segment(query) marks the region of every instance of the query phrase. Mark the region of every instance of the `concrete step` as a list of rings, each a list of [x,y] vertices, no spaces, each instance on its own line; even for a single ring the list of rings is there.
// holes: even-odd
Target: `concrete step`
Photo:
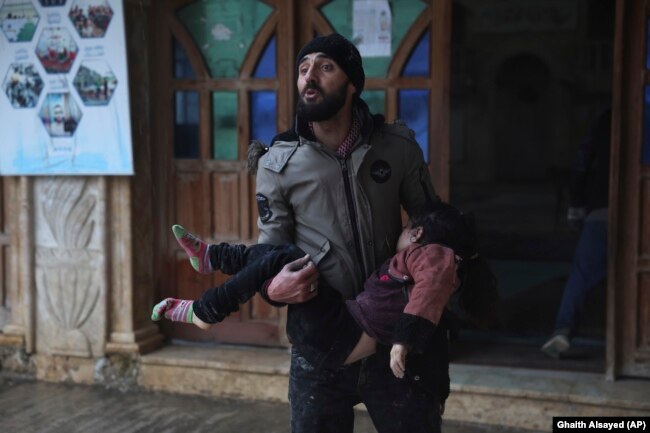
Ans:
[[[498,426],[529,431],[552,431],[552,416],[650,416],[650,382],[641,380],[606,381],[603,374],[563,372],[500,367],[452,364],[450,370],[452,393],[447,403],[445,419],[450,421]],[[172,344],[142,357],[138,384],[146,389],[188,394],[197,394],[281,402],[287,402],[289,355],[287,350],[228,346],[197,346]]]

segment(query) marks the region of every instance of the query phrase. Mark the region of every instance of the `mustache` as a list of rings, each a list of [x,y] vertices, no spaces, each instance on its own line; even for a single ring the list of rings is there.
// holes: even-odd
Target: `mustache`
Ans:
[[[309,90],[315,90],[322,94],[323,94],[323,91],[321,87],[314,83],[312,83],[306,85],[301,94],[303,96]]]

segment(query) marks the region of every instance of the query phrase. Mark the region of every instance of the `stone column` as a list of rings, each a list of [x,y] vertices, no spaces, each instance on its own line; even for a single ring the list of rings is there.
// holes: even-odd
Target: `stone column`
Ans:
[[[152,231],[151,212],[146,203],[151,201],[150,196],[145,203],[132,199],[133,194],[137,195],[141,188],[136,186],[139,182],[129,178],[113,178],[110,183],[111,189],[110,196],[111,220],[109,225],[111,250],[111,270],[109,278],[111,289],[111,324],[109,341],[106,347],[107,353],[145,353],[160,346],[163,338],[156,325],[151,322],[150,317],[153,300],[152,254],[156,254],[152,249],[151,235]],[[131,212],[135,202],[139,202],[137,212]]]
[[[128,178],[112,178],[110,182],[111,232],[112,255],[111,276],[111,327],[107,351],[120,353],[129,352],[144,353],[160,346],[163,338],[155,324],[149,319],[154,299],[154,255],[161,253],[154,250],[154,232],[153,209],[154,188],[152,178],[151,108],[150,103],[152,89],[150,75],[151,56],[154,50],[151,40],[151,3],[147,0],[128,0],[124,2],[125,12],[125,25],[129,73],[131,115],[135,176]]]
[[[26,177],[17,177],[15,178],[5,178],[5,182],[10,182],[11,198],[10,211],[8,215],[10,230],[10,240],[11,248],[7,286],[8,290],[7,297],[11,303],[8,323],[4,326],[0,335],[0,346],[11,346],[30,353],[34,351],[34,313],[33,255],[32,193],[31,188],[32,178]]]

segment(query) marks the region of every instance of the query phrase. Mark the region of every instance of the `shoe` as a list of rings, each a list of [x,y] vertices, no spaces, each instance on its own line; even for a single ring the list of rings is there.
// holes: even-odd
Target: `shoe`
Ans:
[[[560,333],[550,338],[542,347],[541,350],[547,355],[553,358],[558,359],[570,349],[571,345],[570,341],[567,335]]]

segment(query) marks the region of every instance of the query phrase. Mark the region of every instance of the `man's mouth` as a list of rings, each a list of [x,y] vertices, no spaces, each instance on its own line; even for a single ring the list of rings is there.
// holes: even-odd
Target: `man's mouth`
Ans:
[[[321,94],[320,90],[313,88],[308,88],[303,91],[303,97],[306,99],[313,99],[317,97],[317,96]]]

